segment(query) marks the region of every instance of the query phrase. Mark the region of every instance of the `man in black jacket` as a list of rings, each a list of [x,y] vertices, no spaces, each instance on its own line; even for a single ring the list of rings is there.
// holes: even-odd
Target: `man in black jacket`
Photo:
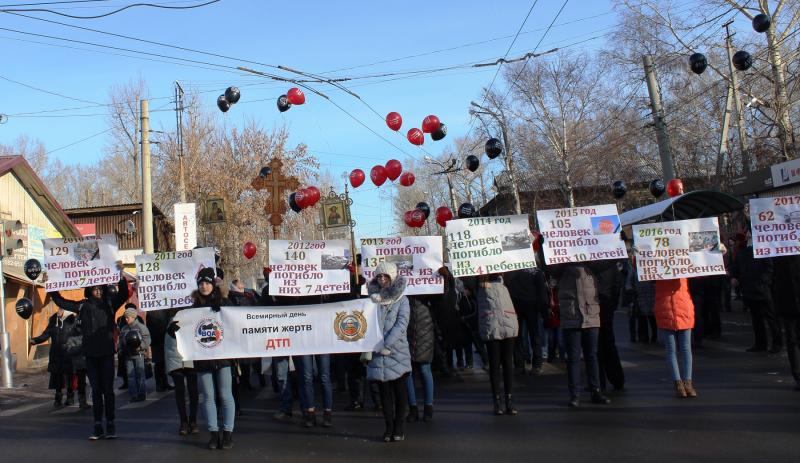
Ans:
[[[543,271],[537,268],[531,268],[504,273],[504,282],[509,291],[514,307],[520,322],[524,322],[527,332],[518,337],[516,349],[525,359],[529,358],[527,351],[522,353],[524,342],[522,337],[528,334],[532,353],[532,374],[537,375],[541,373],[543,362],[541,339],[541,324],[548,312],[550,299],[546,279]]]
[[[776,315],[772,297],[773,260],[768,258],[754,258],[753,249],[748,231],[748,246],[738,252],[731,268],[731,285],[741,287],[742,297],[751,314],[752,324],[755,340],[753,345],[746,352],[757,352],[766,351],[768,346],[767,335],[767,325],[772,335],[772,344],[768,352],[773,353],[781,352],[782,338],[780,325]]]
[[[114,375],[114,356],[116,349],[114,338],[116,329],[114,317],[116,310],[130,297],[127,282],[124,277],[118,283],[116,292],[111,291],[105,286],[92,286],[84,289],[85,299],[78,301],[65,300],[58,291],[51,293],[52,298],[56,305],[66,310],[78,313],[78,323],[80,323],[82,335],[82,347],[86,360],[88,376],[92,389],[94,427],[89,439],[94,440],[105,438],[112,439],[116,437],[115,420],[115,399],[113,387]],[[104,431],[102,420],[105,413],[106,426]]]

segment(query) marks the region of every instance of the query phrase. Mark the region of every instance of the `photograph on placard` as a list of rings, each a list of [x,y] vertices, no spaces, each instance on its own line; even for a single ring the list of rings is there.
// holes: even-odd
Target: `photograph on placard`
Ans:
[[[395,264],[398,269],[414,270],[413,255],[392,255],[390,256],[386,256],[385,262],[389,262]]]
[[[531,237],[528,230],[522,230],[520,231],[506,234],[502,236],[501,246],[503,251],[512,251],[522,249],[526,249],[531,247]]]
[[[74,255],[80,260],[94,260],[99,258],[99,246],[97,241],[91,240],[81,242],[74,247]]]
[[[689,232],[689,252],[721,252],[718,232],[714,231],[702,231],[698,232]]]
[[[594,235],[606,235],[615,233],[619,228],[620,224],[618,215],[608,215],[606,216],[599,216],[591,217],[591,221],[592,231]]]

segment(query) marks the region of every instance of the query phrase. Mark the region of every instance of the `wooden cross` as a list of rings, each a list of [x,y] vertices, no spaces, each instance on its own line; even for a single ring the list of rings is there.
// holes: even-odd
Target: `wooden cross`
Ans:
[[[287,202],[285,196],[287,191],[297,190],[300,182],[294,177],[285,177],[282,171],[283,164],[280,159],[274,158],[268,165],[271,171],[266,177],[258,177],[254,178],[250,185],[257,191],[266,190],[271,194],[263,210],[269,215],[269,221],[272,226],[275,237],[277,240],[277,229],[282,223],[283,219],[283,215],[287,210],[286,206]]]

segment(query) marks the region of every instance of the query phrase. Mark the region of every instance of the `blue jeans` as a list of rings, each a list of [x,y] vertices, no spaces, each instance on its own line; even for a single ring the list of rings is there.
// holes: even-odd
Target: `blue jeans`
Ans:
[[[215,389],[214,384],[216,379],[216,381],[222,408],[223,426],[223,431],[233,431],[235,416],[235,405],[232,390],[232,378],[230,365],[211,371],[202,371],[198,372],[198,381],[200,385],[200,389],[204,396],[203,407],[207,422],[209,431],[214,432],[219,431],[217,419],[217,409]]]
[[[421,376],[424,392],[424,405],[433,405],[434,382],[430,363],[413,363],[413,373],[407,376],[408,401],[410,406],[417,406],[414,375]]]
[[[599,332],[599,328],[586,328],[582,329],[562,329],[562,333],[565,339],[567,347],[567,366],[569,391],[572,396],[580,396],[580,367],[581,349],[584,358],[587,380],[591,391],[599,391],[600,386],[599,382],[599,367],[597,355]]]
[[[692,374],[691,329],[679,330],[675,331],[671,330],[660,329],[664,340],[666,359],[674,381],[685,380],[692,380]],[[682,378],[679,368],[678,351],[681,357],[680,365],[684,373]]]
[[[293,394],[291,383],[289,379],[289,357],[275,357],[273,360],[274,365],[280,392],[279,405],[279,410],[287,414],[291,414],[292,410]]]
[[[315,364],[322,386],[323,410],[332,410],[333,392],[330,370],[330,354],[321,354],[319,355],[309,355],[295,358],[300,361],[297,363],[298,371],[302,379],[301,398],[300,396],[302,410],[310,410],[315,408],[314,368]]]
[[[144,397],[146,396],[146,386],[145,367],[144,356],[140,354],[133,356],[126,356],[126,366],[128,379],[129,393],[131,398]]]

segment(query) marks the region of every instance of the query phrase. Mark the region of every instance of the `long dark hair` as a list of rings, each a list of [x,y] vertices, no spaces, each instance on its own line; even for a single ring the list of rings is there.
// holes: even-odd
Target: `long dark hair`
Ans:
[[[205,307],[220,306],[222,301],[222,296],[220,290],[218,286],[214,285],[212,292],[208,296],[204,296],[200,293],[199,289],[193,292],[194,307]]]

